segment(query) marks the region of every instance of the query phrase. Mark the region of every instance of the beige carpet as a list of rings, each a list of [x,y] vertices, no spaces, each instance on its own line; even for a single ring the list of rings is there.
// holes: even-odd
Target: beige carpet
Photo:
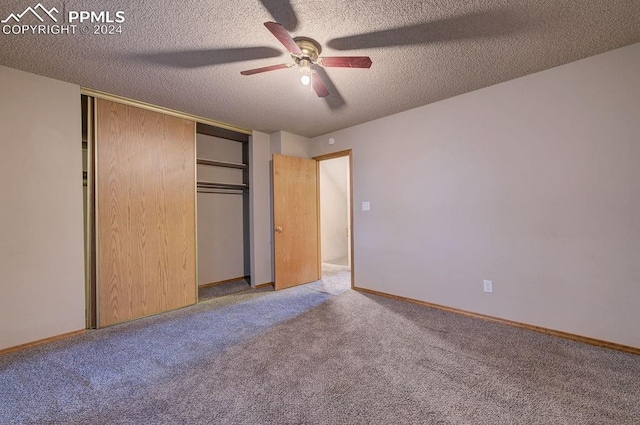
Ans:
[[[310,289],[335,295],[337,295],[347,290],[351,290],[351,273],[348,266],[330,264],[328,263],[322,263],[322,278],[321,280],[304,285],[308,289]]]

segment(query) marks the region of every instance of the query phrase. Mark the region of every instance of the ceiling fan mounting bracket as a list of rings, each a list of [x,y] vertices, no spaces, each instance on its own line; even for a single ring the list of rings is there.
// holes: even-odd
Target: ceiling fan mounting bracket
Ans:
[[[310,38],[306,37],[296,37],[292,39],[300,49],[302,51],[302,55],[297,56],[292,54],[293,59],[298,63],[302,60],[307,60],[312,63],[316,63],[322,51],[321,45],[316,41]]]

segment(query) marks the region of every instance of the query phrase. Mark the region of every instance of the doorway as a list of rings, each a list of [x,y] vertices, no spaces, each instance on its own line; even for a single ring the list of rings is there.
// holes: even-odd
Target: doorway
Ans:
[[[313,158],[317,161],[319,191],[318,191],[321,277],[324,282],[339,287],[353,288],[353,281],[352,204],[352,191],[351,150],[321,156]]]
[[[272,197],[273,201],[274,289],[278,290],[305,284],[311,289],[336,294],[355,287],[353,227],[353,173],[352,150],[345,150],[308,159],[277,154],[273,154],[272,178],[273,186]],[[341,202],[321,202],[321,192],[332,187],[332,182],[321,184],[320,177],[324,162],[345,156],[348,166],[344,173],[339,173],[346,178],[338,177],[343,194],[334,196]],[[336,250],[330,250],[334,241],[322,241],[323,227],[331,232],[332,225],[323,224],[320,217],[323,212],[337,212],[342,216],[340,223],[333,226],[336,235],[342,235],[335,244]],[[322,257],[322,244],[330,246]],[[328,168],[345,169],[332,163]],[[346,238],[346,252],[343,244]]]

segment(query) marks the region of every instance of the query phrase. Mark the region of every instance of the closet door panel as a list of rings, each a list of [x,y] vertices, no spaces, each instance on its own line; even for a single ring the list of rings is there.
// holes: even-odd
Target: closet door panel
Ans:
[[[195,122],[105,100],[98,99],[96,108],[97,154],[96,179],[97,183],[98,307],[98,325],[102,327],[187,306],[196,302],[195,261]]]

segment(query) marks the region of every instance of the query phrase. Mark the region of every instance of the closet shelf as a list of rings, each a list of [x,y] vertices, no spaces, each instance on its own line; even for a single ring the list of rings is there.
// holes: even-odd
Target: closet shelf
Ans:
[[[197,158],[197,165],[206,165],[220,167],[240,169],[247,169],[248,165],[247,164],[222,161],[203,159]]]
[[[248,184],[239,184],[223,183],[215,182],[197,181],[197,188],[218,189],[244,190],[248,189]]]

